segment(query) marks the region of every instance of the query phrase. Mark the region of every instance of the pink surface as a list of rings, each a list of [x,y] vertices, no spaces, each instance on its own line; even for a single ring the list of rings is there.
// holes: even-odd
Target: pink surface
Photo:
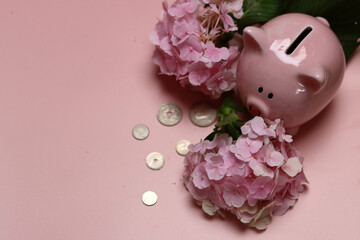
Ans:
[[[264,233],[247,229],[233,219],[209,218],[196,207],[181,182],[182,158],[174,152],[177,140],[186,139],[196,142],[208,134],[212,128],[200,128],[193,126],[187,116],[189,106],[197,100],[207,98],[200,94],[182,89],[169,78],[159,79],[151,61],[152,47],[147,38],[161,13],[161,0],[146,1],[92,0],[55,1],[43,0],[31,1],[2,0],[0,12],[0,239],[4,240],[125,239],[249,239],[346,239],[351,240],[360,239],[360,140],[360,114],[357,106],[360,99],[360,52],[353,58],[348,67],[343,84],[333,102],[315,119],[306,124],[295,139],[295,144],[305,157],[305,172],[310,182],[309,190],[301,196],[295,207],[284,216],[276,218]],[[168,127],[160,125],[155,118],[158,107],[163,103],[171,101],[180,105],[184,113],[183,121],[178,126]],[[165,167],[159,171],[152,171],[145,166],[144,159],[150,151],[160,151],[166,156]],[[131,135],[131,128],[138,123],[147,123],[151,132],[149,138],[144,141],[136,141]],[[159,196],[158,203],[152,207],[143,206],[140,195],[147,190],[154,190]]]

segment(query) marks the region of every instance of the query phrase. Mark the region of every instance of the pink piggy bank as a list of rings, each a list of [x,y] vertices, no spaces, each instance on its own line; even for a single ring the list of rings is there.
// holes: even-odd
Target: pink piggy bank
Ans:
[[[243,32],[244,48],[239,58],[237,69],[237,90],[242,100],[252,115],[258,115],[273,120],[277,118],[283,119],[285,127],[295,132],[298,127],[315,116],[329,104],[341,84],[346,66],[344,54],[340,42],[329,26],[328,22],[323,18],[296,13],[292,13],[279,16],[269,21],[260,28],[251,26],[245,28]]]

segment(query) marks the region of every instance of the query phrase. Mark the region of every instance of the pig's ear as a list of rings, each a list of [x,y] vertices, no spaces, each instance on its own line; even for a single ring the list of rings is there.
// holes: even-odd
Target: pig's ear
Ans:
[[[248,27],[247,27],[243,30],[244,48],[246,50],[252,51],[256,51],[260,53],[263,53],[265,49],[266,35],[264,30],[260,28],[251,26]]]
[[[329,23],[325,18],[321,17],[316,17],[318,20],[327,26],[330,27],[330,24]]]
[[[324,71],[318,71],[318,73],[312,74],[300,74],[299,73],[298,78],[301,84],[305,86],[306,88],[314,94],[316,94],[320,92],[326,84],[326,72]]]

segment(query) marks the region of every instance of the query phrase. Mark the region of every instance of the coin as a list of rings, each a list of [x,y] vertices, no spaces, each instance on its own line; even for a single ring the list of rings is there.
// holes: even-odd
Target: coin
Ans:
[[[176,147],[176,151],[179,155],[184,156],[189,152],[188,147],[191,143],[190,141],[186,140],[181,140],[177,143]]]
[[[217,117],[217,111],[215,107],[211,104],[207,102],[197,102],[190,107],[189,113],[189,117],[192,123],[197,126],[202,127],[206,127],[211,125],[216,121]]]
[[[156,193],[152,191],[147,191],[143,193],[142,197],[142,201],[145,205],[150,206],[154,205],[157,201],[158,198]]]
[[[153,153],[149,153],[146,158],[146,164],[150,169],[157,170],[161,169],[164,165],[164,158],[162,154],[158,152],[151,152]]]
[[[166,103],[168,104],[164,104],[159,108],[157,116],[158,121],[162,124],[166,126],[172,126],[177,124],[181,121],[182,117],[182,112],[179,106],[175,104],[171,103]]]
[[[132,133],[132,134],[135,139],[142,140],[146,139],[149,135],[149,129],[146,125],[142,124],[138,124],[133,128]]]

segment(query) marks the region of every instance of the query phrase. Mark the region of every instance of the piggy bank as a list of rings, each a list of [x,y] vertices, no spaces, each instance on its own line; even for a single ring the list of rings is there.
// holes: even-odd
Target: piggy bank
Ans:
[[[279,16],[271,20],[259,28],[251,26],[245,28],[243,32],[244,48],[239,57],[237,69],[237,89],[241,99],[252,115],[256,115],[273,120],[277,118],[283,119],[285,127],[294,131],[301,125],[311,119],[328,105],[341,84],[346,66],[344,53],[339,40],[330,28],[328,22],[323,18],[296,13],[292,13]]]

